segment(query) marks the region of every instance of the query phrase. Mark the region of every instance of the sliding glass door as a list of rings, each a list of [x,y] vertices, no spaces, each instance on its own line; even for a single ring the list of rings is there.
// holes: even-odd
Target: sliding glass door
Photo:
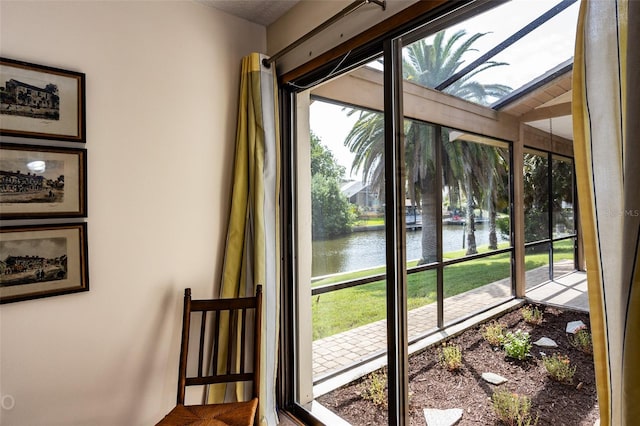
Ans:
[[[348,72],[291,95],[295,105],[295,148],[292,152],[293,234],[292,242],[295,264],[293,277],[296,402],[302,406],[312,404],[332,389],[365,374],[379,375],[388,388],[389,421],[403,423],[402,407],[406,407],[409,345],[462,320],[512,298],[511,143],[432,122],[431,109],[447,107],[407,77],[405,60],[409,48],[398,41],[386,44],[386,54]],[[389,57],[396,72],[389,72],[389,61]]]
[[[332,389],[362,378],[385,389],[381,422],[400,426],[408,423],[409,355],[435,334],[515,298],[515,276],[526,276],[526,286],[536,285],[575,267],[576,230],[573,189],[573,166],[570,158],[524,147],[522,123],[497,109],[522,81],[505,85],[505,75],[516,74],[507,62],[495,62],[485,55],[498,43],[498,52],[508,49],[485,32],[470,31],[497,22],[491,10],[481,14],[471,8],[454,17],[417,22],[413,29],[391,34],[353,51],[289,83],[284,90],[290,131],[284,154],[287,166],[285,172],[285,275],[283,306],[283,379],[287,402],[307,419],[320,418],[324,424],[340,424],[320,402]],[[515,230],[515,206],[524,210],[524,225]],[[552,19],[566,9],[563,5],[544,19]],[[516,195],[514,173],[523,188]],[[491,2],[480,2],[479,9],[490,9]],[[462,18],[480,18],[473,25]],[[521,256],[515,260],[515,239]],[[543,11],[530,11],[532,20]],[[477,43],[486,36],[492,43]],[[514,162],[514,145],[519,155]]]

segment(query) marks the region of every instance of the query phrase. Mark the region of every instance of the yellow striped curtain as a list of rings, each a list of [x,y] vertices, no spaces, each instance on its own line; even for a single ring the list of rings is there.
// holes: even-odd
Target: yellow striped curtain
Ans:
[[[582,223],[587,269],[588,287],[601,426],[628,426],[640,424],[640,241],[640,81],[639,40],[640,2],[633,0],[582,0],[577,31],[573,76],[574,147],[580,216]]]
[[[253,53],[243,59],[242,63],[232,196],[221,285],[219,292],[221,298],[242,296],[255,294],[256,285],[263,284],[262,353],[259,398],[259,425],[277,425],[275,393],[279,314],[279,233],[279,190],[280,150],[277,101],[277,86],[274,67],[268,69],[262,65],[262,55]],[[209,392],[209,403],[246,397],[246,390],[240,386],[223,388],[212,386]],[[223,353],[222,362],[227,357]],[[229,345],[231,351],[235,345]]]

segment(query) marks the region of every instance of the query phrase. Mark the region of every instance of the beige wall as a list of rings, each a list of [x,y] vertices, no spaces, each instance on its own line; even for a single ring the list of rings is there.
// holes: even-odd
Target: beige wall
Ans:
[[[213,282],[219,276],[229,197],[240,58],[251,51],[266,51],[266,29],[193,2],[0,1],[0,52],[2,56],[86,73],[88,185],[89,292],[4,305],[0,306],[0,424],[13,426],[58,425],[148,425],[157,422],[175,402],[182,288],[192,286],[195,296],[212,296]],[[19,139],[2,138],[6,141],[25,142]]]

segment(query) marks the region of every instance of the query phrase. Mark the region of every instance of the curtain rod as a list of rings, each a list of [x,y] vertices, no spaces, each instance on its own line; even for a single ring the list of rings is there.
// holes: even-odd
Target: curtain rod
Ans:
[[[312,37],[319,33],[339,20],[345,17],[356,10],[360,7],[366,4],[373,3],[381,7],[383,11],[386,10],[386,0],[356,0],[341,11],[311,31],[295,41],[269,58],[265,58],[261,61],[265,67],[270,68],[271,64],[281,57]]]

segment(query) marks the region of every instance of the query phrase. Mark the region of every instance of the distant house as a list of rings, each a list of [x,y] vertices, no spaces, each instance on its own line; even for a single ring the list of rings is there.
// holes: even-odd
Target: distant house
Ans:
[[[56,93],[57,88],[54,84],[50,84],[43,88],[38,87],[13,79],[6,82],[3,103],[8,103],[35,108],[40,108],[59,109],[59,97]]]
[[[58,94],[58,87],[54,84],[50,83],[43,87],[34,86],[14,79],[11,79],[5,82],[5,87],[0,87],[0,113],[4,115],[12,115],[53,120],[60,120],[60,98]]]
[[[13,193],[36,192],[42,191],[44,188],[44,177],[34,174],[29,173],[25,174],[19,171],[15,172],[7,171],[0,171],[0,193]]]
[[[363,209],[375,209],[381,206],[378,198],[378,194],[372,191],[369,185],[364,184],[360,181],[345,181],[341,187],[341,192],[346,196],[350,203],[354,204]]]

